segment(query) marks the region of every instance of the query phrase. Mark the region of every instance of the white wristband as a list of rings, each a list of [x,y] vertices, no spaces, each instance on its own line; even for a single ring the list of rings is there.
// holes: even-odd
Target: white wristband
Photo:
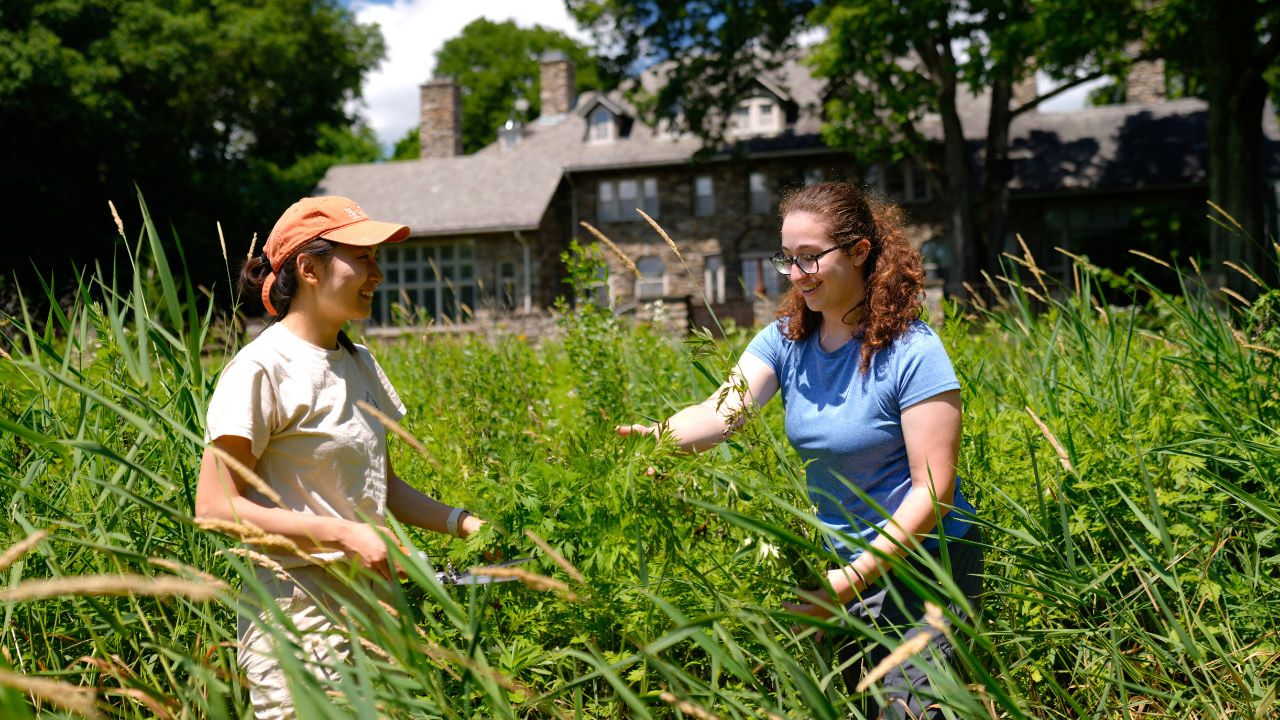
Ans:
[[[460,507],[454,507],[450,512],[447,518],[446,524],[448,534],[454,537],[458,537],[458,527],[461,516],[468,511]]]

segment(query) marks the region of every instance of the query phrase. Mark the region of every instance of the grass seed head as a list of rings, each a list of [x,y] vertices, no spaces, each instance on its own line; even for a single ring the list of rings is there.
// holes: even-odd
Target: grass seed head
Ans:
[[[23,675],[0,669],[0,685],[8,686],[26,694],[36,700],[91,718],[96,718],[100,716],[95,706],[95,696],[91,689],[82,687],[59,681]]]
[[[628,256],[602,232],[586,221],[580,221],[580,225],[590,232],[599,241],[619,258],[627,269],[637,278],[641,277],[638,267],[632,259]]]
[[[67,596],[150,596],[154,597],[181,596],[197,601],[206,601],[215,599],[218,593],[226,589],[226,585],[166,576],[148,576],[131,574],[69,576],[25,581],[13,587],[0,591],[0,602],[21,602]]]
[[[43,529],[39,529],[29,535],[25,538],[9,548],[0,556],[0,571],[5,570],[17,560],[28,552],[48,536],[48,532]]]
[[[112,201],[108,199],[108,205],[118,232],[122,239],[126,239],[123,222]]]

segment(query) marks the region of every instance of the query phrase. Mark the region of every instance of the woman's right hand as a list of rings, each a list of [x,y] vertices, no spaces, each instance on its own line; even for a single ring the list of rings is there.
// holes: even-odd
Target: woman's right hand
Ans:
[[[390,565],[388,555],[388,543],[399,544],[387,529],[373,526],[368,524],[342,520],[343,525],[338,539],[342,549],[366,569],[377,573],[386,579],[390,579]]]
[[[631,424],[629,425],[621,425],[614,427],[619,436],[637,435],[656,435],[659,428],[655,425]]]

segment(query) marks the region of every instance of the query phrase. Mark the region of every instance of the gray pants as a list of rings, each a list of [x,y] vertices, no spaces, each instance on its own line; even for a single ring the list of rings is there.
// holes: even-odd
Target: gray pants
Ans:
[[[909,639],[925,632],[931,636],[929,647],[891,670],[880,682],[884,700],[883,706],[869,694],[863,695],[861,709],[864,716],[907,720],[941,717],[924,666],[949,665],[955,651],[951,639],[923,623],[924,601],[894,577],[891,570],[858,601],[848,606],[849,614],[892,638]],[[972,525],[964,538],[948,540],[947,552],[954,581],[975,609],[982,589],[983,553],[980,529]],[[842,673],[850,694],[865,675],[892,651],[883,644],[866,642],[863,637],[845,643],[838,651],[841,663],[852,661]],[[951,602],[950,610],[967,623],[973,622],[966,609]],[[932,578],[934,573],[916,561],[908,561],[926,578]],[[931,550],[935,560],[942,564],[941,550]]]

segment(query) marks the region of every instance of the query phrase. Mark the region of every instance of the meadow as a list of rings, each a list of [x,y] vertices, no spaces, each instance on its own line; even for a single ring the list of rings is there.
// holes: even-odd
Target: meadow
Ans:
[[[493,522],[466,544],[395,528],[424,554],[398,557],[408,577],[367,613],[346,613],[353,654],[332,683],[317,682],[288,641],[281,656],[304,718],[828,718],[859,717],[859,693],[847,692],[832,654],[833,636],[894,642],[855,622],[802,623],[781,608],[799,582],[828,561],[803,492],[802,469],[781,431],[781,409],[775,401],[716,451],[690,458],[661,443],[615,436],[614,424],[659,418],[713,390],[751,336],[745,328],[685,338],[616,317],[585,293],[559,309],[557,334],[541,340],[428,333],[368,342],[410,410],[391,449],[400,475],[430,495],[471,508]],[[948,309],[936,323],[964,385],[965,429],[960,465],[987,547],[986,591],[978,624],[953,626],[960,648],[957,673],[936,678],[947,716],[962,718],[1263,718],[1277,715],[1280,679],[1280,280],[1229,267],[1252,286],[1253,300],[1207,286],[1200,268],[1134,256],[1136,271],[1119,275],[1073,257],[1071,281],[1052,282],[1026,257],[1013,257],[985,303]],[[245,544],[191,518],[204,412],[222,362],[243,340],[212,310],[209,293],[185,280],[184,258],[166,255],[150,221],[128,243],[134,267],[86,272],[72,307],[2,319],[12,340],[0,347],[0,475],[3,635],[0,639],[0,717],[237,718],[250,716],[234,649],[236,608],[258,593]],[[493,548],[535,558],[522,582],[466,587],[440,585],[436,569],[478,565]],[[945,602],[952,592],[935,566],[900,581]],[[599,251],[589,247],[566,258],[579,291],[593,274]]]

